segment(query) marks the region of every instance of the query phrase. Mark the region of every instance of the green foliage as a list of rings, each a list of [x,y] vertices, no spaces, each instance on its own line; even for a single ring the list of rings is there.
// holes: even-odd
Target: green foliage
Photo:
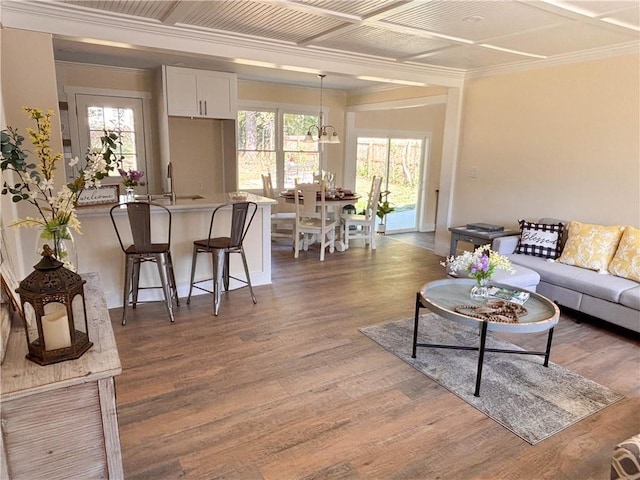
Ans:
[[[105,130],[101,139],[102,147],[93,148],[88,152],[85,165],[75,166],[80,162],[77,157],[71,160],[69,164],[75,171],[71,182],[54,191],[54,173],[57,167],[57,163],[63,159],[63,154],[52,152],[50,143],[52,127],[51,120],[54,111],[49,110],[45,112],[36,108],[23,107],[24,111],[36,124],[36,128],[26,128],[27,134],[33,147],[33,151],[23,150],[22,145],[25,139],[12,126],[0,132],[0,165],[3,177],[1,195],[10,195],[13,202],[24,201],[34,206],[39,214],[39,218],[26,217],[12,221],[11,226],[42,226],[48,228],[54,228],[65,225],[78,229],[80,224],[75,214],[75,202],[84,189],[99,185],[100,180],[117,167],[123,157],[119,157],[112,151],[120,142],[119,135]],[[29,152],[37,161],[30,163],[26,160]],[[11,183],[7,182],[6,171],[9,178]]]
[[[40,174],[36,169],[36,165],[27,163],[25,154],[21,147],[25,137],[18,134],[18,131],[9,126],[8,129],[0,131],[0,149],[2,157],[0,164],[2,171],[11,170],[21,173],[26,173],[31,169],[30,176],[36,181],[40,182]],[[18,182],[13,185],[8,184],[3,180],[1,195],[11,194],[13,203],[29,198],[27,183]]]
[[[391,192],[389,190],[385,190],[380,193],[376,214],[381,221],[383,221],[385,216],[389,213],[395,211],[395,207],[391,206],[390,202],[388,200],[388,196]]]

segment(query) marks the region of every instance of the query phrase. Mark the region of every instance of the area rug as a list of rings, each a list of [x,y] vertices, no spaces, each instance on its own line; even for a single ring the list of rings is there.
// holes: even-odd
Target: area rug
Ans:
[[[411,359],[413,328],[413,318],[363,328],[359,330],[389,351],[523,439],[533,445],[620,400],[624,397],[597,383],[549,361],[549,368],[543,366],[543,356],[536,356],[485,352],[480,397],[473,396],[477,369],[478,351],[470,351],[418,347],[417,358]],[[479,346],[478,331],[430,313],[421,316],[418,342],[455,345]],[[492,337],[491,332],[487,336],[487,348],[520,349],[517,345]],[[544,350],[547,336],[542,334],[540,350]]]

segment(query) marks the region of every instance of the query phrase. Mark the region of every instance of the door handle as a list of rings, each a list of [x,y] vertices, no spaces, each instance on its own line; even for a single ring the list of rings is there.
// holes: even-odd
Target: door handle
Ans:
[[[199,113],[202,117],[202,100],[199,100]]]
[[[204,115],[207,116],[207,102],[205,99],[204,103],[204,107],[205,107],[204,111]]]

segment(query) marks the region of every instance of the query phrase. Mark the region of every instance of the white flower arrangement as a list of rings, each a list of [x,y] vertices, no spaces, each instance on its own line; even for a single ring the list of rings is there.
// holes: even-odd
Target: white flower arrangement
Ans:
[[[83,189],[100,186],[100,181],[121,162],[113,151],[120,139],[116,133],[106,131],[101,140],[101,147],[93,148],[87,153],[85,165],[81,169],[77,156],[68,163],[75,172],[71,181],[54,193],[54,173],[58,162],[62,160],[62,154],[51,152],[50,141],[53,111],[49,110],[45,112],[37,108],[23,107],[24,111],[36,124],[36,128],[27,128],[27,134],[34,147],[35,161],[31,162],[27,160],[27,151],[22,149],[24,138],[13,128],[9,127],[1,132],[1,168],[3,173],[12,171],[11,184],[3,177],[1,195],[10,195],[12,202],[26,201],[35,207],[39,214],[37,218],[30,217],[14,220],[10,225],[16,227],[38,227],[44,229],[45,238],[50,238],[49,232],[58,227],[69,227],[79,232],[80,224],[75,213],[76,202]]]
[[[475,281],[487,280],[492,277],[496,269],[504,270],[513,274],[514,271],[510,261],[506,256],[499,254],[491,249],[491,245],[487,244],[477,248],[472,252],[466,251],[457,257],[451,256],[440,264],[448,269],[448,273],[455,274],[461,271],[467,272],[468,276],[477,280]]]

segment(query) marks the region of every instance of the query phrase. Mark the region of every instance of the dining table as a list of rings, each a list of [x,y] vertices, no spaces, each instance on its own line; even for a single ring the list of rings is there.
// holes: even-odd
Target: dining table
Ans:
[[[358,200],[362,198],[362,195],[345,189],[336,189],[335,194],[327,192],[325,192],[325,203],[328,211],[333,212],[337,221],[337,231],[334,246],[336,250],[341,252],[346,250],[344,239],[342,237],[342,229],[340,225],[340,214],[345,206],[355,204]],[[295,203],[295,193],[293,189],[290,189],[280,192],[279,197],[284,199],[288,203]]]

